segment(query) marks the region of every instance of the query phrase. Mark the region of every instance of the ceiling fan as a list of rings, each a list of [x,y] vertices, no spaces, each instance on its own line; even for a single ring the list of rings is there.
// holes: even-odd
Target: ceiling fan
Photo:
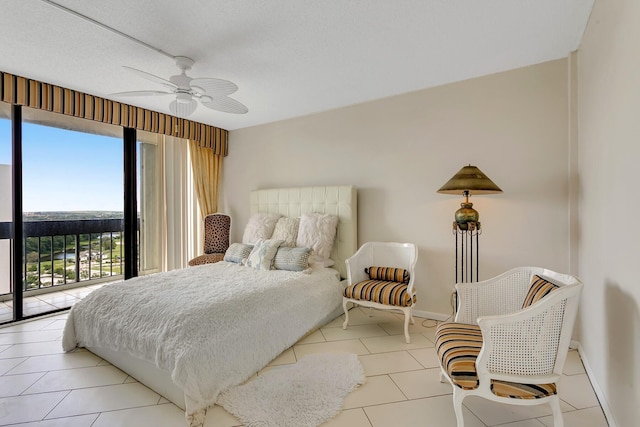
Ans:
[[[199,101],[202,106],[218,111],[237,114],[244,114],[248,112],[248,108],[238,101],[227,96],[239,90],[237,85],[229,81],[216,78],[191,78],[185,73],[195,64],[192,59],[182,56],[175,56],[175,63],[182,73],[171,76],[168,80],[134,68],[123,66],[128,70],[146,79],[164,86],[166,90],[143,90],[112,93],[113,96],[161,96],[170,95],[175,98],[169,104],[170,113],[178,117],[185,118],[195,111]]]

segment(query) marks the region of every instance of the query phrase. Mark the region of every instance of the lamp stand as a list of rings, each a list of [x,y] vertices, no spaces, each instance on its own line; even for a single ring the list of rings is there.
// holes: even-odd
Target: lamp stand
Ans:
[[[452,231],[456,238],[455,283],[461,283],[478,281],[479,263],[479,236],[481,233],[481,226],[480,222],[473,222],[459,223],[454,220]]]

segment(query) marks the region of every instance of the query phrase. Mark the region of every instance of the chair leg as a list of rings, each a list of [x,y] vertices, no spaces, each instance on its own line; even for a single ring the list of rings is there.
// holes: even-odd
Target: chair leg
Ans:
[[[403,310],[405,319],[404,320],[404,330],[405,340],[408,345],[410,342],[410,336],[408,330],[409,322],[411,318],[411,314],[410,309],[408,310]]]
[[[557,397],[555,398],[550,401],[550,405],[552,410],[554,422],[554,427],[563,427],[563,418],[561,409],[560,405],[560,401],[559,397],[555,396]]]
[[[414,318],[412,313],[412,309],[409,310],[410,318],[410,324],[415,324]]]
[[[345,319],[343,323],[343,329],[347,330],[347,327],[349,319],[349,311],[347,305],[348,307],[349,300],[345,298],[343,298],[343,308],[345,315]]]
[[[372,312],[373,308],[371,307],[369,307],[367,312],[367,316],[370,317],[372,317]]]
[[[445,383],[446,381],[447,383],[446,378],[442,370],[442,368],[439,373],[439,382],[441,383]]]
[[[457,427],[464,427],[463,413],[462,402],[464,398],[464,394],[463,390],[453,385],[453,402],[454,410],[457,422]]]

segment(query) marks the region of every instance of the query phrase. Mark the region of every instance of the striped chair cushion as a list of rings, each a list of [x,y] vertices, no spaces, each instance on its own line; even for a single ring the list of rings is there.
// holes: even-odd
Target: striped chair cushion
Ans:
[[[456,386],[466,390],[472,390],[478,387],[479,383],[475,363],[482,346],[482,336],[479,326],[452,322],[446,322],[439,325],[436,331],[436,350],[441,362],[449,377]],[[523,399],[536,399],[557,394],[556,384],[522,384],[496,380],[491,380],[491,390],[496,396]]]
[[[371,280],[391,281],[403,283],[408,283],[410,278],[408,270],[403,269],[399,268],[387,267],[372,266],[365,270]]]
[[[534,275],[531,280],[530,287],[526,296],[523,303],[522,308],[526,308],[535,303],[554,290],[558,289],[558,286],[544,279],[537,275]]]
[[[366,280],[347,287],[344,292],[344,297],[356,300],[365,300],[387,305],[406,307],[412,306],[416,301],[415,295],[409,295],[407,291],[408,284],[390,281],[376,280]]]

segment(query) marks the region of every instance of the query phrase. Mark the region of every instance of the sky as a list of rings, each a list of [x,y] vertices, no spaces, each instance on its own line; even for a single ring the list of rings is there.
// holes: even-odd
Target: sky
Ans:
[[[123,211],[123,144],[121,139],[31,124],[23,123],[23,212],[99,210]],[[11,165],[11,133],[10,120],[0,118],[0,164]],[[1,182],[1,186],[9,186],[8,182]]]

